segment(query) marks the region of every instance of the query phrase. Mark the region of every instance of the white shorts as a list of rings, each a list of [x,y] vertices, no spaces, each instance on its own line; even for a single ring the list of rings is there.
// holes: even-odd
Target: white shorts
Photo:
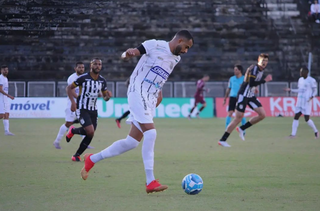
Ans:
[[[67,108],[65,111],[65,121],[68,122],[72,122],[76,119],[76,115],[74,111],[73,113],[70,108]]]
[[[0,102],[0,114],[9,113],[10,109],[10,103],[8,101],[6,102],[7,101],[3,102],[4,101]]]
[[[157,99],[152,95],[146,95],[148,94],[143,95],[139,93],[135,92],[130,92],[128,95],[128,101],[130,113],[129,118],[125,121],[129,124],[133,123],[135,121],[142,124],[153,123],[153,116],[155,111]]]
[[[303,106],[299,105],[295,107],[295,113],[299,113],[300,112],[304,115],[310,115],[311,113],[311,107],[312,105],[310,101],[309,103],[307,103]]]

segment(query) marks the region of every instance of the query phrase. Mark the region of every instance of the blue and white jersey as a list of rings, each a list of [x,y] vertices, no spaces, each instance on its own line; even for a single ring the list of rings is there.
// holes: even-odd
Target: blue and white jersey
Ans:
[[[244,76],[242,74],[242,76],[238,78],[234,75],[235,76],[230,77],[228,85],[228,88],[230,88],[230,97],[237,97],[238,92],[244,80]]]
[[[130,80],[130,84],[127,92],[138,92],[144,95],[147,94],[153,97],[157,98],[158,94],[161,89],[176,65],[180,61],[181,57],[173,54],[170,50],[169,43],[165,41],[152,39],[154,40],[148,40],[142,43],[142,44],[146,51],[146,54],[143,54],[131,75]]]
[[[8,81],[7,77],[6,77],[1,74],[0,77],[0,85],[1,85],[4,92],[8,94],[9,84],[8,86]],[[8,97],[4,95],[1,92],[0,94],[0,98],[1,102],[7,102]]]

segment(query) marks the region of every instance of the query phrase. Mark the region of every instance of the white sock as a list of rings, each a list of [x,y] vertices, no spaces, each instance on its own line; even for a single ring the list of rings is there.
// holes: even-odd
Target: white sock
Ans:
[[[144,164],[146,176],[146,181],[147,185],[151,183],[155,179],[153,170],[154,166],[154,150],[155,142],[157,134],[155,129],[151,129],[151,130],[146,131],[142,134],[144,134],[144,139],[142,147],[142,156]]]
[[[318,131],[314,123],[310,118],[307,122],[308,125],[312,128],[315,133],[318,132]]]
[[[105,149],[98,153],[92,155],[90,158],[93,163],[95,163],[103,159],[113,157],[121,154],[135,148],[139,145],[139,142],[133,138],[128,135],[126,139],[122,139],[115,142],[111,145]]]
[[[292,125],[292,131],[291,135],[294,136],[296,135],[298,126],[299,126],[299,120],[295,120],[294,118]]]
[[[61,126],[57,135],[55,142],[58,143],[59,143],[62,138],[67,131],[68,129],[69,128],[64,125],[66,124],[61,125]]]
[[[4,129],[5,132],[9,132],[9,120],[7,119],[3,119]]]

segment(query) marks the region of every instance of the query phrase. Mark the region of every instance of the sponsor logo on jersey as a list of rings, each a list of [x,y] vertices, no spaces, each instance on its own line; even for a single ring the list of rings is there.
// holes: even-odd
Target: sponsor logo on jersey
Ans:
[[[158,75],[164,79],[167,80],[167,79],[169,75],[169,73],[164,70],[164,69],[159,66],[155,66],[150,69],[153,73],[154,73]]]

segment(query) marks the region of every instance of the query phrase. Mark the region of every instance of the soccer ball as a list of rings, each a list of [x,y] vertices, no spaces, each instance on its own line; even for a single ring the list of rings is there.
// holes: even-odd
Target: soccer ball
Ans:
[[[185,193],[189,194],[190,195],[195,195],[201,192],[203,188],[203,182],[202,178],[199,175],[192,173],[185,176],[182,181],[182,187]]]

